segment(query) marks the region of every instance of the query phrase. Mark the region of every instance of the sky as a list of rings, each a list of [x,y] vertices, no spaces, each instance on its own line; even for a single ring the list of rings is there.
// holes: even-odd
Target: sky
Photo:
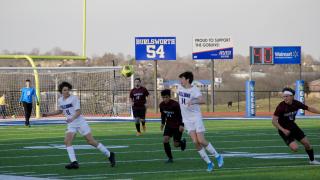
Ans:
[[[234,47],[234,54],[249,55],[249,46],[301,46],[303,53],[309,54],[320,61],[320,0],[314,0],[193,0],[87,0],[87,56],[100,56],[106,53],[121,53],[134,56],[135,37],[144,36],[174,36],[177,40],[177,55],[182,56],[192,55],[192,37],[231,37]],[[13,52],[21,51],[26,53],[36,48],[42,53],[49,51],[56,47],[82,54],[82,0],[0,0],[0,53],[6,50]]]

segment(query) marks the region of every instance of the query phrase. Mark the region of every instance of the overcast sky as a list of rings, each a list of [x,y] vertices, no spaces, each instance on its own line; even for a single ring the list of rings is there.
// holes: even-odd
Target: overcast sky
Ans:
[[[234,54],[249,55],[249,45],[295,45],[302,46],[302,52],[309,54],[320,60],[320,0],[187,0],[87,0],[87,53],[89,57],[95,55],[102,55],[106,52],[127,54],[134,55],[134,36],[177,36],[177,53],[181,56],[191,55],[192,51],[192,37],[206,36],[219,37],[231,37],[234,45]],[[37,47],[43,53],[57,47],[81,54],[82,50],[82,0],[0,0],[0,51],[4,50],[29,52]]]

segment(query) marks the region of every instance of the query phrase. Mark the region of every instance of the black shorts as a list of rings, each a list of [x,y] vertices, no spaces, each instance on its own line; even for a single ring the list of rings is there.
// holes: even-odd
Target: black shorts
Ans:
[[[294,126],[294,128],[290,129],[290,133],[289,136],[286,136],[282,131],[278,130],[279,135],[280,135],[286,144],[288,145],[294,141],[297,140],[297,141],[301,141],[305,136],[304,132],[297,126]]]
[[[146,108],[144,107],[134,108],[133,106],[132,111],[133,109],[133,114],[134,118],[146,119],[145,118],[146,112]]]
[[[163,136],[167,136],[172,137],[172,135],[175,142],[180,142],[181,140],[182,134],[183,133],[179,131],[179,128],[171,128],[167,126],[165,126]]]

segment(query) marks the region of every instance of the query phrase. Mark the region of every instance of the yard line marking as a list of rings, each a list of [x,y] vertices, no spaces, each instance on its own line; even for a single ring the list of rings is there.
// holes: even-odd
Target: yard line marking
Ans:
[[[244,146],[236,147],[220,147],[218,148],[222,150],[229,149],[247,149],[245,148],[255,149],[272,148],[288,148],[287,146],[283,145],[279,146],[254,146],[248,147]],[[0,152],[15,151],[25,151],[36,150],[40,150],[38,149],[8,149],[4,150],[0,150]],[[150,145],[159,145],[163,143],[155,143],[153,144],[147,144]],[[320,145],[311,145],[315,147],[319,147]],[[134,144],[130,144],[132,145],[127,145],[130,146],[134,146]],[[47,150],[45,149],[39,149],[42,150]]]
[[[0,143],[0,146],[22,145],[27,144],[27,145],[40,144],[49,144],[60,143],[64,140],[63,139],[58,141],[54,141],[32,142],[33,143],[27,142],[13,143],[7,142],[9,143]],[[273,139],[255,140],[232,140],[228,141],[227,139],[226,141],[212,140],[215,142],[227,142],[240,143],[245,141],[246,142],[257,142],[255,141],[261,142],[266,141],[264,142],[271,141],[279,141],[279,139],[277,138]],[[79,138],[74,141],[74,143],[87,142],[84,140]],[[320,139],[318,136],[309,138],[311,137],[310,136],[308,133],[309,139],[310,140],[315,140]],[[108,141],[112,140],[108,138],[106,139],[97,139],[100,141]],[[153,139],[156,140],[160,140],[161,142],[162,136],[159,138],[152,138],[149,140]],[[132,138],[127,138],[124,140],[133,140]],[[215,136],[205,136],[208,138],[213,137],[217,137]],[[122,140],[124,139],[111,139],[114,140]],[[134,140],[138,140],[140,138],[135,138]],[[225,137],[227,137],[226,135]]]
[[[31,167],[35,167],[52,166],[63,166],[67,164],[65,163],[54,163],[50,164],[39,164],[21,165],[4,166],[0,166],[0,169],[7,168],[16,168]],[[116,162],[119,163],[130,163],[143,162],[147,162],[164,161],[168,159],[144,159],[142,160],[121,160]],[[80,164],[105,164],[106,162],[107,161],[103,161],[99,162],[83,162]],[[199,158],[176,158],[176,160],[193,160],[197,159],[199,160],[201,158],[197,157]]]
[[[163,171],[154,171],[136,172],[117,173],[109,174],[111,173],[101,174],[95,174],[95,176],[108,176],[127,175],[134,175],[153,174],[174,173],[181,172],[206,172],[206,169],[204,168],[202,169],[191,169],[181,170]],[[290,168],[305,167],[309,167],[320,166],[318,165],[290,165],[286,166],[265,166],[249,167],[233,168],[229,168],[215,169],[215,171],[228,171],[252,169],[265,169],[284,168]],[[59,176],[56,178],[70,178],[77,177],[77,175],[72,175],[68,176]],[[80,175],[83,177],[89,177],[94,175]]]

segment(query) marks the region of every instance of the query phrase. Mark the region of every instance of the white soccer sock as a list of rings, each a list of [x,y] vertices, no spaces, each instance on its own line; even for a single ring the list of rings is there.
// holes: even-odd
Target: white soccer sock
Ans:
[[[75,152],[73,146],[68,146],[70,147],[66,147],[70,161],[72,162],[77,161],[76,159]]]
[[[210,142],[209,143],[206,148],[206,149],[208,152],[216,157],[220,156],[219,155],[219,154],[215,149]]]
[[[198,152],[203,160],[208,164],[209,163],[211,163],[211,161],[208,156],[204,148],[203,148],[199,151]]]
[[[104,154],[109,157],[110,157],[110,152],[103,144],[99,143],[97,147],[97,149],[98,149]]]

